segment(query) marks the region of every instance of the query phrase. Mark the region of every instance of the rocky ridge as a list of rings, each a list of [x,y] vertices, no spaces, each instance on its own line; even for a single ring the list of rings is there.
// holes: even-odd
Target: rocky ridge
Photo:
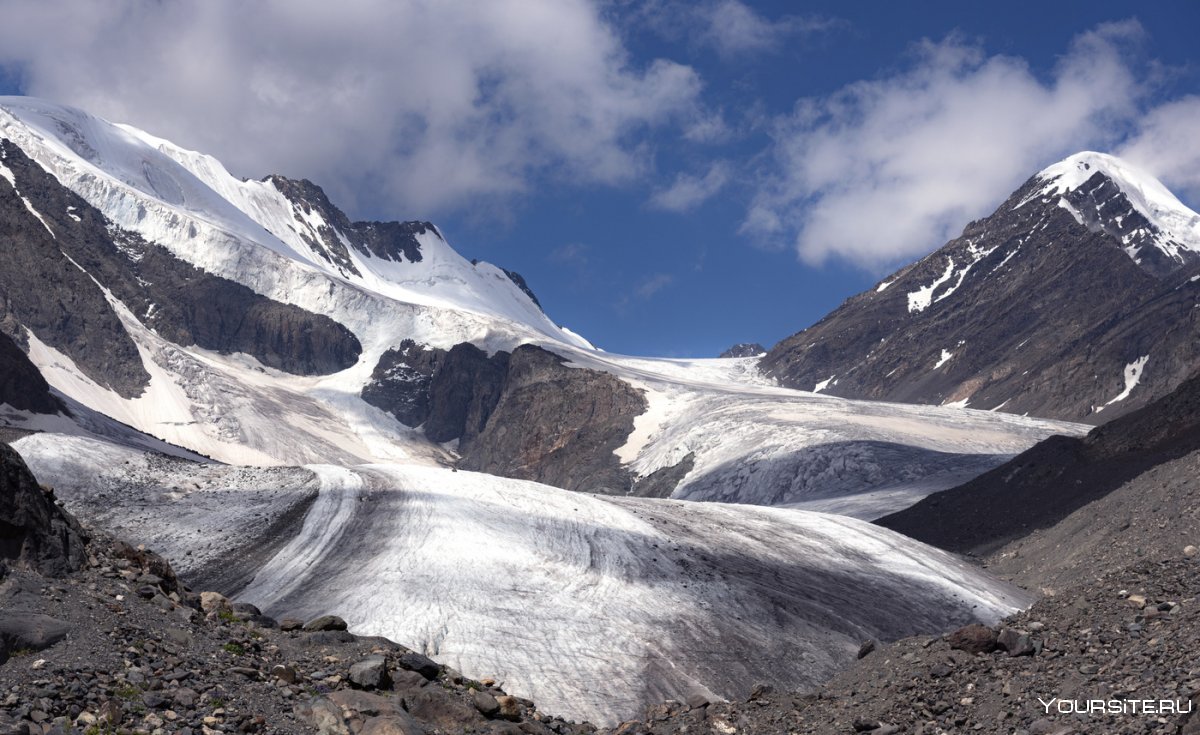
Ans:
[[[88,377],[127,398],[140,395],[150,380],[138,350],[120,314],[125,309],[151,329],[182,347],[194,345],[226,354],[240,352],[252,355],[265,365],[295,374],[328,374],[354,365],[362,346],[351,332],[333,319],[263,297],[245,286],[211,274],[182,261],[165,248],[115,226],[103,214],[61,184],[9,140],[0,140],[0,165],[12,181],[0,181],[0,238],[5,242],[8,266],[0,271],[0,328],[24,345],[26,329],[73,360]]]

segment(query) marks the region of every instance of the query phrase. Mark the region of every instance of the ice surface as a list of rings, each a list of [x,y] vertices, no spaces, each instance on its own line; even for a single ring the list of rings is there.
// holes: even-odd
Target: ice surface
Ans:
[[[357,633],[384,635],[435,656],[473,678],[496,677],[513,693],[534,698],[545,711],[607,724],[635,715],[650,703],[698,692],[744,698],[751,683],[768,679],[781,688],[809,687],[852,659],[861,641],[945,629],[975,619],[991,622],[1028,602],[1028,597],[962,561],[882,528],[844,517],[796,510],[589,495],[471,472],[413,466],[312,467],[305,471],[253,470],[161,461],[80,438],[62,442],[42,434],[15,443],[42,480],[54,484],[70,509],[82,509],[115,524],[133,541],[150,543],[174,559],[225,559],[232,538],[256,542],[245,518],[260,514],[265,525],[310,495],[313,472],[319,479],[319,493],[298,533],[276,551],[244,590],[225,590],[278,616],[339,613]]]

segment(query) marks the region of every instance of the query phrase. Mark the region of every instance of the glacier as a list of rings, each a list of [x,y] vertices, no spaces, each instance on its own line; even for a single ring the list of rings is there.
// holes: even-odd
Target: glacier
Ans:
[[[755,680],[810,687],[852,658],[860,643],[1000,617],[1029,602],[1023,593],[946,554],[866,523],[994,466],[1051,434],[1083,434],[1080,425],[957,408],[856,401],[778,387],[757,372],[758,358],[662,359],[608,354],[549,318],[500,268],[460,257],[435,227],[417,235],[421,259],[387,259],[347,246],[348,264],[329,261],[313,244],[324,231],[346,243],[335,223],[285,197],[272,180],[239,180],[215,159],[138,130],[44,101],[0,97],[0,133],[116,225],[139,234],[197,268],[242,284],[263,296],[330,317],[351,330],[364,348],[356,365],[331,375],[296,376],[265,366],[252,357],[172,344],[108,295],[151,380],[143,395],[128,399],[90,380],[69,357],[26,330],[29,356],[75,417],[36,417],[0,410],[5,423],[35,432],[13,443],[41,480],[54,486],[68,508],[89,521],[165,553],[187,579],[241,597],[279,615],[341,614],[357,633],[385,635],[448,662],[473,678],[492,676],[558,714],[610,723],[666,698],[741,696]],[[432,442],[359,397],[381,355],[406,339],[441,349],[466,341],[492,352],[532,343],[564,357],[570,366],[608,372],[644,393],[648,407],[616,456],[639,477],[689,463],[670,499],[590,495],[454,469],[456,447]]]

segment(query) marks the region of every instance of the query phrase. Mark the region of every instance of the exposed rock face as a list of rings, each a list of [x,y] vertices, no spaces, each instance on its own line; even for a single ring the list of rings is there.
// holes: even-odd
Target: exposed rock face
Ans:
[[[28,328],[41,340],[67,354],[86,375],[126,397],[138,396],[149,380],[135,346],[97,284],[82,269],[71,262],[58,239],[46,229],[51,226],[65,242],[68,231],[80,249],[115,252],[102,217],[54,181],[10,141],[0,139],[0,161],[15,177],[16,187],[0,177],[0,239],[5,249],[5,266],[0,269],[0,322],[7,333],[22,342],[24,336],[21,326]],[[24,205],[24,198],[36,203],[46,225]],[[68,215],[79,216],[84,222],[77,224]]]
[[[20,410],[31,411],[37,413],[53,413],[65,411],[65,406],[56,397],[51,394],[49,386],[41,374],[15,342],[4,333],[0,331],[0,404],[6,404]]]
[[[423,258],[417,236],[429,232],[440,235],[431,223],[418,221],[400,222],[351,222],[345,214],[331,203],[321,188],[307,179],[295,180],[273,174],[263,179],[270,182],[302,212],[316,211],[326,223],[331,223],[336,232],[325,226],[310,234],[302,232],[302,237],[311,244],[330,262],[347,272],[358,274],[345,245],[338,236],[338,231],[361,253],[386,260],[397,261],[420,262]]]
[[[739,358],[754,357],[763,354],[767,352],[766,348],[757,343],[739,343],[722,352],[719,356],[721,358]]]
[[[1052,526],[1087,505],[1104,497],[1153,469],[1200,453],[1200,374],[1156,402],[1093,430],[1083,439],[1053,436],[1004,464],[959,487],[931,495],[906,510],[881,518],[876,523],[951,551],[986,554],[1015,539]],[[1165,480],[1140,493],[1160,498],[1153,506],[1162,505],[1164,521],[1176,513],[1192,513],[1194,507],[1162,496],[1175,483]],[[1103,524],[1131,522],[1133,514],[1123,509]]]
[[[4,166],[13,174],[14,184],[0,179],[0,240],[4,240],[11,266],[0,270],[0,326],[20,339],[20,325],[29,328],[39,339],[67,354],[87,376],[127,398],[139,396],[149,380],[136,347],[104,289],[137,319],[170,340],[185,347],[193,345],[224,353],[245,352],[268,366],[296,374],[326,374],[352,366],[362,349],[354,335],[332,319],[262,297],[244,286],[197,269],[158,246],[113,226],[103,215],[60,184],[7,139],[0,142]]]
[[[628,492],[632,478],[612,452],[624,443],[633,429],[633,419],[647,407],[640,393],[621,380],[600,371],[567,367],[559,356],[535,346],[524,345],[509,353],[499,352],[492,356],[466,342],[446,351],[425,347],[408,340],[383,355],[362,395],[364,399],[390,413],[408,426],[423,426],[427,437],[440,443],[457,439],[463,467],[510,477],[534,480],[569,489],[611,493]],[[664,473],[659,482],[645,485],[645,492],[660,492],[670,473]]]
[[[514,271],[502,268],[503,271],[516,286],[529,297],[532,302],[540,309],[542,306],[536,295],[523,276]]]
[[[763,359],[761,367],[787,386],[848,397],[935,404],[966,401],[968,407],[1098,423],[1139,407],[1179,385],[1193,371],[1200,328],[1200,281],[1191,280],[1200,270],[1193,252],[1172,260],[1149,241],[1158,236],[1111,180],[1098,171],[1087,183],[1062,195],[1039,195],[1046,181],[1034,176],[986,219],[970,223],[960,236],[936,252],[890,276],[873,289],[853,297],[815,325],[778,343]]]
[[[459,439],[460,453],[466,453],[471,442],[483,429],[500,398],[508,368],[508,352],[499,352],[490,358],[484,351],[469,343],[456,344],[446,355],[441,368],[434,374],[429,390],[430,416],[425,425],[425,433],[432,440],[442,442]]]
[[[399,346],[384,353],[372,374],[371,381],[362,389],[362,398],[367,402],[393,415],[403,424],[413,427],[423,425],[431,413],[430,390],[434,375],[440,368],[446,357],[446,351],[419,345],[410,339],[405,339]]]
[[[15,450],[0,442],[0,560],[6,560],[19,567],[54,576],[65,574],[81,567],[86,559],[84,532],[75,519],[56,504],[51,493],[42,489]]]
[[[631,481],[614,452],[632,432],[634,418],[646,410],[647,404],[641,393],[622,381],[604,372],[567,367],[563,358],[535,346],[523,345],[512,352],[501,397],[482,431],[472,439],[463,464],[465,468],[521,479],[538,481],[571,490],[614,494],[627,492]]]

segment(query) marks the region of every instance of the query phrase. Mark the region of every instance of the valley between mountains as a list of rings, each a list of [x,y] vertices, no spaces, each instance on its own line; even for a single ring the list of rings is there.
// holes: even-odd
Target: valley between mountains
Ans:
[[[0,555],[13,567],[0,577],[0,634],[64,605],[63,635],[2,639],[0,731],[49,733],[83,720],[159,732],[580,732],[606,726],[621,732],[1068,732],[1024,705],[1003,709],[1024,663],[1095,653],[1084,607],[1065,609],[1051,593],[1084,599],[1122,632],[1102,645],[1154,658],[1148,630],[1172,624],[1194,641],[1194,567],[1193,420],[1200,283],[1200,218],[1151,177],[1106,154],[1082,153],[1042,170],[958,238],[768,350],[741,344],[719,359],[661,359],[609,354],[553,320],[520,274],[459,256],[432,222],[352,222],[309,180],[235,178],[214,158],[71,108],[24,97],[0,97],[0,424],[11,509],[0,521]],[[1146,514],[1095,542],[1097,503],[1169,507],[1170,542],[1127,544],[1119,539]],[[995,644],[975,660],[939,636],[967,626],[1020,629],[1035,657]],[[83,673],[78,657],[104,647],[102,624],[85,622],[94,605],[113,626],[112,644],[141,652],[121,671]],[[1170,653],[1171,671],[1152,682],[1187,700],[1200,674]],[[99,677],[95,697],[49,696],[49,681]],[[206,679],[196,655],[240,670],[245,691]],[[279,620],[330,616],[342,630],[279,631]],[[349,668],[377,655],[390,682]],[[131,686],[141,704],[100,712]],[[1069,664],[1097,668],[1081,691],[1107,668],[1099,655]],[[176,723],[160,714],[189,690]],[[1086,547],[1094,565],[1062,550]]]

